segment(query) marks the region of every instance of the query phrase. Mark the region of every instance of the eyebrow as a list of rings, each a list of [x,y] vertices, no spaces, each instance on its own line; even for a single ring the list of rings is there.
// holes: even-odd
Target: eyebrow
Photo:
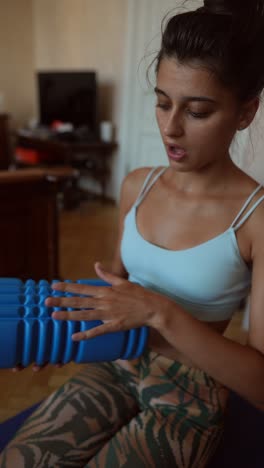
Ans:
[[[217,102],[213,99],[205,96],[184,96],[183,100],[186,101],[204,102],[216,103]],[[160,94],[168,98],[170,97],[162,90],[156,87],[155,86],[154,90],[156,94]]]

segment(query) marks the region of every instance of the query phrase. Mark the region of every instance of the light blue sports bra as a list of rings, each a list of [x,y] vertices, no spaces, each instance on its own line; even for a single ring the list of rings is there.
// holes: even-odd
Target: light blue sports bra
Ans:
[[[121,245],[121,255],[123,263],[129,275],[129,280],[138,283],[147,288],[161,293],[171,298],[198,319],[204,321],[216,321],[229,320],[237,309],[242,299],[246,298],[250,290],[251,284],[251,272],[240,254],[235,233],[264,199],[264,195],[259,198],[246,214],[242,215],[254,197],[263,186],[259,185],[249,197],[228,229],[221,234],[205,242],[194,247],[182,250],[169,250],[153,244],[145,240],[138,230],[136,218],[137,208],[156,181],[167,168],[165,167],[157,173],[149,183],[156,169],[152,169],[146,179],[135,203],[125,217],[123,235]]]

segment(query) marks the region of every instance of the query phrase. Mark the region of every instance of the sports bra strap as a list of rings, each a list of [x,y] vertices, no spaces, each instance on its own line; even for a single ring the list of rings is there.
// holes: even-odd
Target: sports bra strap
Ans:
[[[156,170],[157,168],[155,167],[151,169],[147,176],[145,180],[138,196],[135,203],[136,208],[142,201],[145,196],[149,191],[156,181],[167,168],[167,167],[161,169],[153,178],[153,179],[149,185],[148,184],[152,176]]]
[[[251,214],[264,199],[264,194],[263,196],[259,198],[256,202],[245,215],[240,221],[234,228],[235,231],[240,228],[242,224],[246,221]]]
[[[235,231],[239,229],[257,207],[264,199],[264,195],[259,198],[249,210],[241,219],[237,224],[237,222],[250,203],[254,197],[263,187],[261,183],[253,192],[248,198],[242,207],[232,223],[230,227],[233,227]],[[160,176],[164,173],[167,168],[168,167],[164,167],[155,175],[149,185],[149,182],[151,179],[157,168],[153,167],[149,172],[143,184],[135,203],[135,207],[138,207],[141,202]]]
[[[247,220],[252,213],[263,200],[264,199],[264,195],[259,198],[249,210],[241,219],[237,224],[237,222],[252,200],[257,193],[263,188],[262,185],[259,185],[248,198],[235,218],[231,225],[231,227],[233,227],[235,231],[240,228],[243,223]]]

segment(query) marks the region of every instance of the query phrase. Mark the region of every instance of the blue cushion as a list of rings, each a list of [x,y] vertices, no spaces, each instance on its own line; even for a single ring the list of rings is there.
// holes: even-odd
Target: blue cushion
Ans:
[[[250,404],[235,393],[231,393],[229,403],[225,424],[224,434],[220,444],[213,458],[207,468],[232,468],[236,467],[243,468],[264,468],[264,412],[257,409]]]
[[[39,406],[40,402],[28,408],[9,419],[0,424],[0,453],[8,443],[13,437],[19,428],[23,423],[38,406]]]

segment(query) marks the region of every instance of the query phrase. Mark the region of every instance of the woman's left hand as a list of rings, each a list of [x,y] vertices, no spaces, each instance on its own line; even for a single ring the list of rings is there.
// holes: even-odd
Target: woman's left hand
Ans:
[[[59,320],[68,320],[81,321],[100,320],[106,323],[86,331],[76,333],[72,335],[72,339],[76,341],[84,340],[90,338],[112,332],[122,331],[143,326],[153,326],[154,320],[158,310],[167,305],[168,301],[166,297],[145,288],[139,285],[117,276],[104,270],[99,263],[95,263],[95,270],[98,276],[105,281],[111,284],[111,287],[101,286],[96,286],[62,282],[53,284],[52,288],[59,291],[76,295],[72,297],[50,297],[46,299],[45,304],[49,307],[72,308],[78,310],[68,311],[57,311],[52,313],[52,318]]]

